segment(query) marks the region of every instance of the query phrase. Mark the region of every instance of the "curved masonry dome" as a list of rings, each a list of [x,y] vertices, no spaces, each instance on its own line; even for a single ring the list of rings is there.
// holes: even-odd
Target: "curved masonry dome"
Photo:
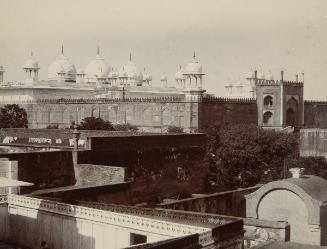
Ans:
[[[76,79],[76,69],[74,64],[70,62],[69,58],[65,56],[64,57],[63,49],[62,47],[62,51],[60,57],[51,64],[48,69],[48,80],[63,81],[75,81]],[[61,78],[60,74],[61,75],[63,76]]]

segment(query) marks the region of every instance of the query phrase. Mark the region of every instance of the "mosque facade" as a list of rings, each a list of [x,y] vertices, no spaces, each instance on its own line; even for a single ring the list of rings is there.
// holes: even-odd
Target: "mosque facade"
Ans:
[[[169,126],[180,126],[187,132],[194,132],[206,127],[235,123],[254,123],[266,128],[282,129],[288,126],[314,125],[317,118],[313,117],[306,123],[304,106],[308,107],[303,98],[303,82],[298,81],[285,81],[282,75],[280,80],[275,80],[271,74],[265,76],[255,70],[250,72],[246,76],[246,83],[230,84],[226,85],[227,95],[223,97],[217,97],[207,94],[203,86],[205,73],[194,52],[192,59],[184,67],[180,66],[176,73],[174,82],[169,81],[166,74],[162,74],[159,86],[152,84],[152,75],[145,70],[140,70],[130,54],[127,63],[120,68],[110,67],[101,55],[99,47],[94,58],[86,65],[85,69],[77,69],[66,55],[62,46],[59,56],[48,67],[48,80],[39,80],[39,63],[32,53],[23,66],[25,73],[25,81],[10,83],[5,81],[5,68],[0,66],[0,105],[16,103],[27,109],[29,128],[45,128],[50,125],[56,125],[63,128],[68,127],[73,123],[79,123],[83,118],[91,116],[100,117],[115,124],[123,124],[128,123],[138,126],[141,131],[148,131],[165,132]],[[327,103],[311,103],[310,108],[320,109],[315,113],[327,113]]]

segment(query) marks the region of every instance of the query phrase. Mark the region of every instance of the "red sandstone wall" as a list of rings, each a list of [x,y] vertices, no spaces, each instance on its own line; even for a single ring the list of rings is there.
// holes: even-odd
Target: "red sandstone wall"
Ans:
[[[319,128],[326,129],[327,127],[327,102],[309,101],[305,101],[304,106],[304,121],[305,127],[312,128]]]
[[[226,124],[245,124],[243,123],[252,124],[258,124],[258,118],[256,101],[247,100],[241,101],[217,101],[213,100],[211,101],[206,101],[199,103],[199,128],[203,128],[213,126],[220,126]]]

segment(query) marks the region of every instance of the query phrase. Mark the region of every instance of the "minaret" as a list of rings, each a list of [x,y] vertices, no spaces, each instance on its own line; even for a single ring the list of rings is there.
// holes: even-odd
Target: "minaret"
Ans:
[[[23,70],[24,68],[26,76],[25,79],[25,83],[30,84],[32,84],[38,82],[38,70],[39,72],[38,62],[35,60],[33,52],[31,52],[30,58],[26,61]]]
[[[0,66],[0,84],[3,84],[4,82],[4,73],[5,71],[3,66],[1,64]]]

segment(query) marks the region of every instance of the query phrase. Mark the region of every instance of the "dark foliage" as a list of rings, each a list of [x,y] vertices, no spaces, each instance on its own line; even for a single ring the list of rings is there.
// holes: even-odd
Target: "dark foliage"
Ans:
[[[27,114],[25,109],[24,108],[20,108],[19,105],[15,104],[8,104],[1,108],[0,109],[0,128],[27,128],[28,126]]]
[[[126,124],[118,124],[114,125],[114,129],[117,131],[125,131],[136,132],[138,131],[138,127],[134,125],[132,125],[128,123]]]
[[[215,177],[215,184],[225,188],[246,187],[251,186],[263,181],[269,181],[279,179],[284,176],[284,163],[285,159],[293,155],[298,149],[298,136],[295,134],[291,134],[265,130],[253,125],[234,125],[219,129],[220,128],[212,129],[208,132],[208,155],[207,160],[211,174],[211,182],[213,174]]]
[[[79,125],[77,125],[77,129],[84,130],[107,130],[111,131],[115,130],[111,122],[109,121],[104,121],[104,120],[100,118],[90,117],[86,117],[81,121]]]
[[[53,125],[49,125],[45,128],[50,129],[59,129],[59,125],[57,124],[51,124]]]
[[[168,126],[167,131],[169,133],[182,133],[184,132],[182,127],[174,126]]]

